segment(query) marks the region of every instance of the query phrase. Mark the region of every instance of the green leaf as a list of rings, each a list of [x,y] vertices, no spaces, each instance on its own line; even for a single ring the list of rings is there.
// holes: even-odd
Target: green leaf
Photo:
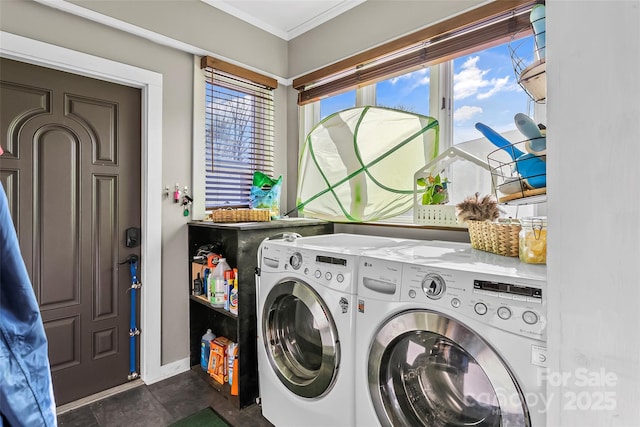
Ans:
[[[437,193],[433,195],[432,200],[432,204],[441,204],[446,198],[446,193],[442,192],[441,193]]]
[[[422,197],[422,204],[425,205],[429,205],[431,201],[431,194],[430,194],[427,192],[425,192]]]
[[[416,182],[418,183],[416,184],[423,187],[426,186],[426,183],[424,178],[418,178]]]

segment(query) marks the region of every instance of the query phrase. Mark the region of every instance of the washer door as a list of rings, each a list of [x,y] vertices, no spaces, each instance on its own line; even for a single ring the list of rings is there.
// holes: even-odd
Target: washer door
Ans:
[[[296,395],[307,398],[321,397],[330,390],[334,383],[339,365],[340,351],[336,326],[328,308],[323,300],[308,284],[292,280],[284,280],[275,285],[266,298],[262,315],[263,338],[267,356],[271,365],[281,382]]]
[[[462,324],[441,314],[424,310],[413,310],[398,314],[389,320],[379,329],[370,349],[368,367],[369,389],[380,422],[386,426],[493,426],[497,427],[530,425],[524,397],[513,375],[497,353],[473,331]]]

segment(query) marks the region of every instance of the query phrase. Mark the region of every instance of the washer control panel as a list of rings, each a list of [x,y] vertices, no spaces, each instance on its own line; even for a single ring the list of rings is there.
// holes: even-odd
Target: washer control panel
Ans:
[[[401,301],[416,302],[434,310],[460,318],[464,317],[521,335],[539,339],[545,339],[546,323],[546,303],[544,298],[546,285],[543,281],[517,277],[499,277],[490,274],[437,267],[426,266],[404,263],[402,273],[402,281]]]

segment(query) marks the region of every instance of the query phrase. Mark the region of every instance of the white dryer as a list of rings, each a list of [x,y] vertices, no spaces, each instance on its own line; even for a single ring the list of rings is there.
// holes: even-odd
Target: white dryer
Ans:
[[[496,426],[545,426],[545,388],[543,371],[546,365],[546,266],[521,263],[517,258],[504,257],[472,249],[466,244],[443,242],[425,242],[369,252],[361,256],[358,285],[358,306],[356,333],[359,341],[356,351],[356,426]]]
[[[354,370],[356,281],[359,255],[362,251],[400,244],[400,239],[347,234],[334,234],[305,237],[287,236],[281,240],[264,240],[259,249],[259,268],[257,296],[258,356],[260,396],[263,416],[277,427],[299,426],[334,427],[352,427],[355,423]]]

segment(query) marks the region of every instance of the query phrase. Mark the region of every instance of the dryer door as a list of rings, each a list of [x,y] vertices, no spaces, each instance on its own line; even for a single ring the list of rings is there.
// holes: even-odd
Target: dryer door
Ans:
[[[308,284],[294,280],[283,280],[274,286],[265,300],[262,313],[263,343],[271,366],[282,383],[296,395],[307,398],[321,397],[331,389],[335,380],[340,361],[340,350],[336,326],[329,310],[322,298]]]
[[[373,341],[370,349],[368,367],[369,390],[379,419],[384,426],[485,426],[497,427],[514,426],[529,426],[530,422],[523,394],[509,368],[497,353],[476,333],[461,323],[438,313],[425,310],[411,310],[396,315],[383,324]]]

